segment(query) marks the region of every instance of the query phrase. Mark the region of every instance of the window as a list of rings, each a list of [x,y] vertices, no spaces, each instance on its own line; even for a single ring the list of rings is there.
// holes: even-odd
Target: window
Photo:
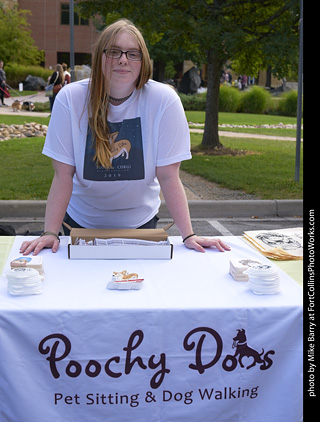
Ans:
[[[69,3],[61,3],[61,25],[69,25]],[[78,13],[74,11],[74,25],[89,25],[89,21],[88,20],[81,17],[80,17]]]
[[[91,65],[91,54],[87,53],[79,53],[75,52],[74,55],[74,64],[77,65],[86,65],[90,67]],[[57,52],[57,63],[66,63],[68,66],[70,63],[70,52]]]

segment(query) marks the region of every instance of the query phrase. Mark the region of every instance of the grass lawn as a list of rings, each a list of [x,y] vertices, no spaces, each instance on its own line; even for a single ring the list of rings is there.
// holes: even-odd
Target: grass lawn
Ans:
[[[219,125],[223,124],[256,126],[259,125],[276,125],[280,123],[287,124],[297,124],[297,119],[293,117],[255,114],[233,113],[227,113],[221,112],[219,115]],[[220,127],[219,131],[227,131],[247,133],[251,133],[282,136],[296,137],[296,129],[260,128],[228,128]],[[205,113],[198,111],[187,111],[186,114],[188,122],[203,124],[205,123]]]
[[[4,182],[0,186],[0,200],[23,200],[46,199],[47,197],[53,176],[52,160],[41,153],[44,142],[44,137],[38,138],[33,138],[15,139],[8,141],[0,142],[0,180]]]
[[[192,160],[183,162],[181,168],[189,173],[199,175],[209,180],[217,183],[226,188],[241,190],[259,197],[262,199],[302,199],[303,195],[303,170],[302,165],[303,159],[301,153],[300,174],[300,181],[295,183],[295,142],[289,141],[274,141],[258,139],[243,139],[220,137],[221,143],[226,147],[239,150],[250,151],[250,154],[241,156],[217,156],[198,154],[193,154]],[[202,134],[192,133],[191,138],[192,146],[195,147],[201,143]]]
[[[190,173],[199,175],[224,187],[241,190],[255,195],[263,199],[303,199],[303,180],[302,171],[303,158],[301,152],[301,174],[299,183],[294,181],[295,173],[295,142],[285,141],[275,141],[256,139],[247,139],[229,138],[221,136],[220,140],[223,145],[228,148],[250,151],[251,154],[240,156],[214,156],[194,154],[193,159],[182,163],[182,169]],[[46,199],[51,183],[53,175],[51,159],[41,154],[44,142],[43,138],[35,138],[15,139],[8,141],[0,142],[0,179],[4,182],[0,184],[0,200],[19,199]],[[281,116],[247,115],[228,113],[220,113],[220,122],[236,124],[263,124],[267,122],[271,124],[295,122],[296,119],[288,118]],[[45,118],[33,116],[0,116],[0,123],[11,124],[20,124],[33,121],[48,125],[49,118]],[[204,112],[187,112],[188,121],[196,122],[194,117],[198,114],[198,119],[204,121]],[[202,134],[191,133],[192,146],[201,144]],[[282,129],[281,133],[286,132],[281,136],[288,136],[288,130]],[[255,133],[260,133],[258,129],[254,129]],[[188,116],[192,113],[192,119]]]
[[[15,116],[11,115],[0,115],[0,124],[13,125],[13,124],[22,125],[26,123],[36,122],[42,124],[48,125],[49,123],[50,117],[45,117],[31,116],[33,115],[27,116],[20,115]]]

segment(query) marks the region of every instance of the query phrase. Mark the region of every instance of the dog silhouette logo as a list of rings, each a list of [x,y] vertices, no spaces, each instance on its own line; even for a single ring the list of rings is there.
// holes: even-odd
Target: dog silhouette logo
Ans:
[[[237,334],[233,339],[232,348],[236,349],[235,350],[235,354],[233,355],[228,354],[223,362],[223,368],[227,371],[231,371],[235,369],[239,362],[240,367],[244,368],[245,366],[242,359],[246,358],[250,360],[249,364],[246,368],[247,370],[253,367],[257,364],[260,364],[260,369],[263,370],[269,369],[272,366],[273,362],[268,355],[274,355],[276,351],[272,350],[265,353],[263,347],[261,352],[259,352],[250,346],[248,345],[245,331],[243,328],[237,330]]]

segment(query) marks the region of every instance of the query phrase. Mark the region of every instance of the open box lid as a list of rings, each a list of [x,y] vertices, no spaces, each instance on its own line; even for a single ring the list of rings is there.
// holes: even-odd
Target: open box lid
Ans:
[[[153,241],[163,241],[167,240],[168,236],[167,229],[171,227],[175,223],[172,223],[164,228],[158,229],[95,229],[75,228],[71,228],[70,234],[71,240],[71,244],[75,245],[76,239],[83,239],[86,241],[94,240],[96,238],[108,239],[111,238],[139,239]]]

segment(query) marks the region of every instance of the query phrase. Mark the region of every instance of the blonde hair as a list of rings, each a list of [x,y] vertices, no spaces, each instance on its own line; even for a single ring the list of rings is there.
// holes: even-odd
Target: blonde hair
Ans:
[[[61,80],[61,85],[64,85],[65,79],[64,72],[63,68],[61,64],[57,64],[56,67],[56,71],[57,71],[59,75],[59,79]]]
[[[136,85],[136,89],[140,89],[147,83],[151,76],[151,62],[147,48],[142,34],[134,24],[126,19],[120,19],[104,29],[100,36],[93,52],[92,63],[91,78],[89,92],[89,123],[95,139],[95,154],[94,159],[97,165],[100,165],[106,168],[112,168],[110,159],[111,155],[109,137],[110,133],[107,122],[108,106],[109,102],[107,93],[110,83],[108,79],[108,75],[104,75],[102,69],[102,59],[105,49],[113,45],[116,37],[122,31],[126,31],[136,38],[142,54],[141,71]]]

